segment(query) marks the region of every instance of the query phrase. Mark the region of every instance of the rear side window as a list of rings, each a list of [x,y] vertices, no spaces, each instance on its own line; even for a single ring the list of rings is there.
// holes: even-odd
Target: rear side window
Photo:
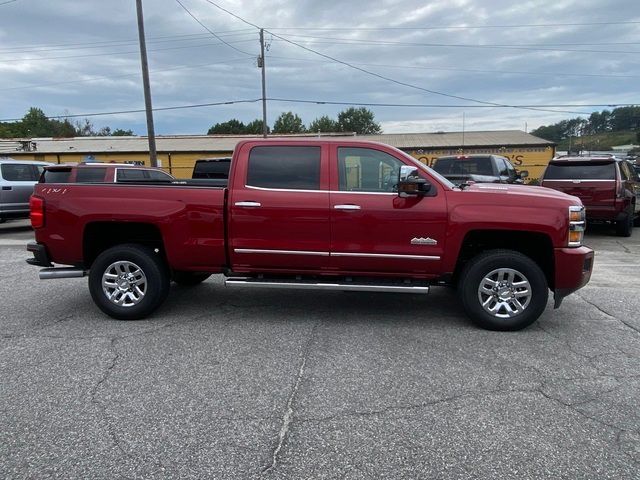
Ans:
[[[146,179],[145,175],[145,171],[141,169],[130,169],[124,168],[126,169],[117,169],[117,181],[143,181]]]
[[[249,157],[247,179],[246,185],[265,188],[319,190],[320,186],[321,151],[320,147],[298,146],[262,146],[252,148]]]
[[[224,159],[222,160],[198,160],[195,165],[192,178],[197,179],[227,179],[228,177],[230,166],[230,159]]]
[[[471,174],[491,176],[495,175],[493,171],[492,165],[490,157],[481,157],[477,158],[438,158],[432,168],[443,175],[467,175]]]
[[[148,170],[147,173],[150,181],[162,181],[169,182],[173,180],[173,178],[168,174],[160,171],[154,170]]]
[[[71,174],[71,169],[46,169],[40,178],[40,183],[69,183],[69,179]]]
[[[78,168],[76,174],[76,183],[100,183],[104,182],[105,177],[106,173],[106,168],[89,167],[87,168]]]
[[[38,181],[40,174],[36,165],[22,164],[2,164],[0,167],[3,179],[9,181],[30,181],[34,182]]]
[[[550,163],[545,172],[543,178],[545,180],[574,180],[615,180],[615,166],[613,162],[564,162],[562,163]]]

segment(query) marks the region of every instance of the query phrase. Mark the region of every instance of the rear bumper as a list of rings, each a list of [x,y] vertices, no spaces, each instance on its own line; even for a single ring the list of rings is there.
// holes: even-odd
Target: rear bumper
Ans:
[[[555,308],[559,306],[563,298],[585,286],[589,281],[593,270],[594,252],[591,248],[584,246],[575,248],[558,248],[554,250],[555,260],[555,284],[554,288]]]
[[[615,205],[607,206],[599,206],[585,205],[587,221],[616,221],[624,219],[628,208],[624,203],[616,203]]]
[[[53,265],[51,261],[47,250],[45,245],[40,244],[35,242],[31,242],[27,244],[27,250],[33,253],[34,257],[26,260],[26,262],[32,265],[46,267],[52,267]]]

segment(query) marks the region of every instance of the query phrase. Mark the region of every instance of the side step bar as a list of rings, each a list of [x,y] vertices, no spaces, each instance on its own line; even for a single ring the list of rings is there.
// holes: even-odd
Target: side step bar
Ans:
[[[72,267],[59,267],[55,268],[44,268],[39,271],[39,278],[42,280],[52,279],[69,278],[78,278],[86,276],[87,272],[85,270]]]
[[[375,292],[412,293],[428,293],[430,288],[428,284],[424,283],[414,284],[393,283],[383,284],[350,282],[346,281],[336,282],[323,281],[283,280],[262,279],[250,277],[230,277],[225,280],[225,286],[230,287],[259,288],[278,288],[299,289],[322,290],[352,291]]]

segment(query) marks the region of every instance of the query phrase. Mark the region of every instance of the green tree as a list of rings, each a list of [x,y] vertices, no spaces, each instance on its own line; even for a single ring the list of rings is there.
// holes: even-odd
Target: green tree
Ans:
[[[236,119],[232,119],[228,121],[221,123],[217,123],[210,128],[207,133],[208,135],[219,134],[242,134],[246,133],[246,128],[243,122]]]
[[[309,124],[308,131],[311,132],[339,132],[340,130],[338,122],[325,115],[315,119]]]
[[[250,134],[262,134],[263,132],[263,121],[260,119],[256,119],[246,125],[244,134],[245,133]],[[268,125],[267,126],[267,133],[270,133],[270,129]]]
[[[18,130],[22,132],[20,136],[31,137],[47,137],[52,136],[52,132],[51,123],[42,110],[35,107],[31,107],[21,120],[21,125]]]
[[[133,131],[129,129],[125,130],[118,128],[119,129],[115,129],[111,134],[111,136],[132,136],[134,135]]]
[[[354,108],[356,107],[351,107],[338,114],[338,123],[341,131],[346,132],[354,132],[358,134],[378,134],[382,132],[381,127],[375,120],[374,112],[364,107]]]
[[[303,133],[305,130],[302,120],[298,115],[290,111],[282,113],[274,122],[273,133]]]

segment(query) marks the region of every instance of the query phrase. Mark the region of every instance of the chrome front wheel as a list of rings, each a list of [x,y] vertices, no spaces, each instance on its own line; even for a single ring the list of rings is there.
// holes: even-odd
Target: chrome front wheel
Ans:
[[[529,306],[532,296],[532,292],[530,283],[526,276],[517,270],[509,268],[499,268],[488,273],[482,280],[479,285],[477,293],[480,302],[485,312],[498,318],[511,318],[523,312]]]

